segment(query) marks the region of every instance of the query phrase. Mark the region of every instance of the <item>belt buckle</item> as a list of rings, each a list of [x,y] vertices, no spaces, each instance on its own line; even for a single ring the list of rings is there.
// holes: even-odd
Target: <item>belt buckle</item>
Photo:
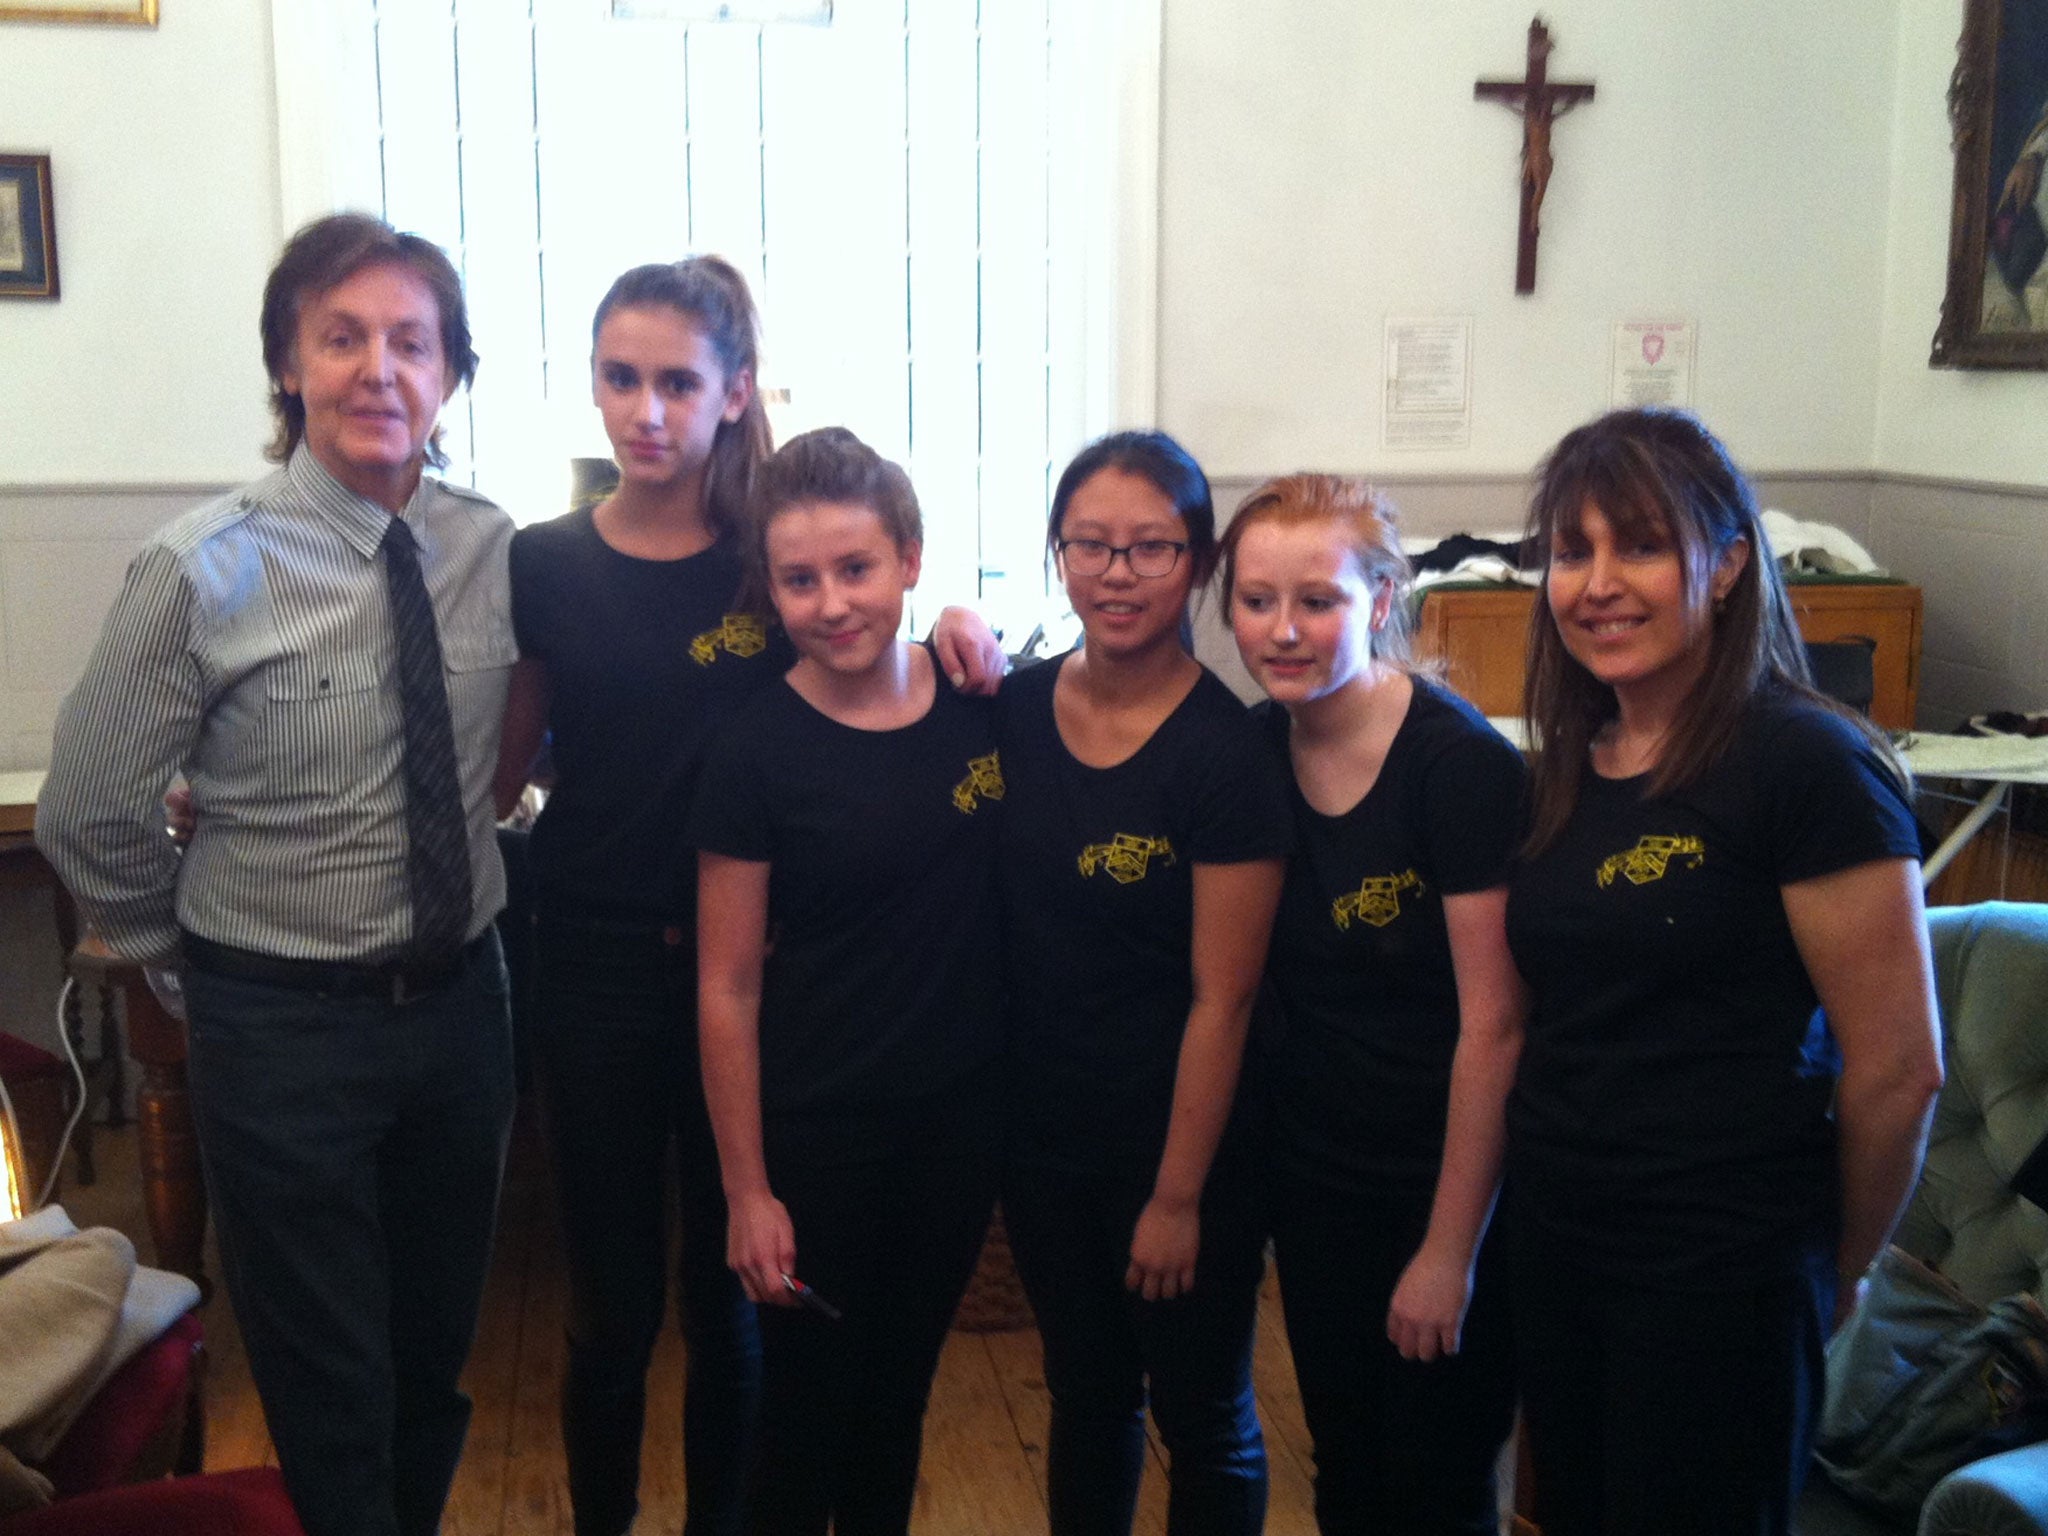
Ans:
[[[423,994],[417,989],[408,989],[408,976],[402,966],[392,971],[390,1001],[392,1007],[402,1007]]]

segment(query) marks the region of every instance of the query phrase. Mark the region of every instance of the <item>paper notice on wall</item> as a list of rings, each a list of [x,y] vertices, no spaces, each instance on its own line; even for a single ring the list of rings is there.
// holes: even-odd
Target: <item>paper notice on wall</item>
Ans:
[[[1615,324],[1610,402],[1613,408],[1660,406],[1689,409],[1692,402],[1696,327],[1693,321],[1626,321]]]
[[[1383,442],[1388,449],[1452,449],[1469,447],[1471,430],[1471,368],[1472,322],[1470,317],[1386,320]]]

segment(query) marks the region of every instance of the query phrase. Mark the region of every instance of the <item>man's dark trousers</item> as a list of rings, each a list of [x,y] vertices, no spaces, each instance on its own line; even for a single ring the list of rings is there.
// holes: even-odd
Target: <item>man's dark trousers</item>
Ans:
[[[282,1470],[308,1536],[424,1536],[436,1530],[469,1423],[470,1404],[457,1383],[477,1326],[514,1097],[506,974],[496,935],[487,929],[452,982],[417,999],[323,994],[192,970],[188,975],[191,1096],[227,1286]]]

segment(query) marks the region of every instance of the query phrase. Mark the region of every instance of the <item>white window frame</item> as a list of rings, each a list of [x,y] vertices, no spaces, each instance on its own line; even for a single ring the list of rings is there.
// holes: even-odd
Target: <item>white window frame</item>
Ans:
[[[1077,44],[1058,64],[1079,85],[1057,120],[1049,173],[1080,236],[1068,304],[1060,314],[1067,335],[1054,356],[1078,360],[1081,378],[1060,381],[1063,389],[1079,389],[1083,432],[1065,451],[1103,430],[1156,424],[1157,383],[1161,0],[1051,0]],[[311,219],[339,209],[380,210],[385,201],[377,135],[377,63],[370,28],[371,0],[273,0],[281,228],[286,234]],[[928,595],[927,612],[940,600],[975,600],[954,570]],[[400,0],[440,12],[463,0]],[[503,355],[480,329],[479,346],[489,360]],[[1013,612],[994,616],[1015,626],[1023,616]],[[928,506],[927,518],[947,516],[946,507]],[[774,384],[773,334],[766,381]],[[493,490],[488,470],[481,488]]]

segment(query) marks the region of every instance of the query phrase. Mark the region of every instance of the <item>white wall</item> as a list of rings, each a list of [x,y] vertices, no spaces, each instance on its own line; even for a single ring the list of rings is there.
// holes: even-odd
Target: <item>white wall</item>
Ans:
[[[1754,470],[1868,468],[1873,445],[1898,9],[1926,8],[1924,0],[1725,0],[1681,6],[1626,0],[1559,0],[1542,8],[1555,42],[1552,77],[1595,80],[1598,98],[1557,123],[1535,295],[1513,294],[1520,126],[1501,106],[1472,99],[1476,78],[1520,77],[1531,7],[1523,0],[1404,5],[1337,0],[1165,0],[1160,417],[1219,475],[1254,475],[1300,467],[1412,473],[1524,472],[1566,428],[1606,407],[1611,328],[1618,319],[1691,317],[1700,324],[1696,407]],[[1475,316],[1475,414],[1470,450],[1422,454],[1385,451],[1378,423],[1384,318],[1442,312]]]
[[[1946,97],[1964,10],[1961,0],[1909,0],[1898,7],[1897,83],[1894,94],[1893,177],[1888,236],[1889,279],[1884,310],[1882,369],[1877,412],[1876,467],[1891,472],[1956,477],[2027,486],[2048,486],[2048,372],[1930,370],[1926,365],[1946,283],[1953,171]]]
[[[255,323],[263,280],[280,242],[274,95],[268,0],[171,0],[158,28],[0,23],[0,89],[7,149],[51,154],[62,297],[56,303],[12,301],[0,305],[0,476],[13,484],[243,481],[259,469],[268,423]]]

